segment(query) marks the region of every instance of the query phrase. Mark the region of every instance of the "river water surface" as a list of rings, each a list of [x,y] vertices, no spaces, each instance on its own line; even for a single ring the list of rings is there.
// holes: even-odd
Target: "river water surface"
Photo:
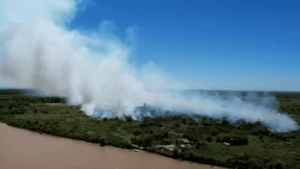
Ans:
[[[0,169],[211,169],[212,167],[206,165],[202,165],[186,162],[182,162],[161,156],[144,152],[137,152],[111,147],[101,147],[95,144],[86,143],[86,142],[54,137],[40,134],[8,126],[0,123]]]

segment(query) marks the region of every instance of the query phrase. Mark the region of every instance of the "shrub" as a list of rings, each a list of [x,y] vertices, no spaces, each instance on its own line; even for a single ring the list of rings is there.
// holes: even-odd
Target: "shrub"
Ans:
[[[188,153],[186,157],[184,158],[190,161],[195,162],[206,164],[216,164],[220,165],[220,162],[217,160],[213,158],[203,155],[201,155],[193,151],[189,152],[191,153]]]
[[[209,142],[212,142],[213,141],[213,137],[209,136],[205,139]]]
[[[248,140],[247,136],[243,135],[233,135],[221,134],[217,136],[216,141],[217,142],[227,142],[231,144],[232,145],[237,145],[235,146],[242,145],[246,145],[248,144]]]
[[[258,127],[260,128],[254,128],[251,133],[254,135],[259,135],[268,136],[270,132],[269,131],[267,128],[263,127]]]
[[[183,134],[183,138],[185,138],[193,142],[197,142],[199,139],[198,135],[197,137],[198,134],[196,134],[193,132],[187,132]]]
[[[262,166],[263,164],[253,158],[253,157],[246,153],[238,153],[240,154],[235,154],[227,159],[226,162],[227,165],[233,168],[242,169],[257,169],[262,168]]]
[[[272,162],[267,165],[268,169],[284,169],[285,167],[283,166],[285,166],[283,162],[279,160]]]
[[[138,129],[136,130],[132,133],[136,136],[140,135],[142,132],[142,131]]]
[[[205,146],[207,144],[203,142],[197,142],[195,146],[196,149],[200,149],[200,148]]]
[[[98,140],[101,146],[105,146],[106,144],[106,142],[105,138],[102,137],[101,136]]]
[[[217,129],[213,129],[211,132],[212,137],[213,136],[217,136],[218,134],[218,130]]]
[[[48,114],[48,111],[46,110],[42,110],[41,113],[46,114]]]
[[[230,136],[226,134],[221,134],[216,137],[216,142],[223,142],[221,143],[226,142],[230,142]]]
[[[152,144],[152,138],[151,140],[150,136],[146,135],[147,136],[139,137],[132,137],[131,140],[132,143],[140,146],[146,147],[150,147]]]
[[[284,135],[280,133],[270,133],[269,136],[271,138],[273,138],[278,140],[287,141],[288,139],[289,138]]]
[[[231,143],[233,145],[247,145],[248,144],[248,140],[247,136],[243,135],[234,135],[236,136],[232,136],[230,144]]]

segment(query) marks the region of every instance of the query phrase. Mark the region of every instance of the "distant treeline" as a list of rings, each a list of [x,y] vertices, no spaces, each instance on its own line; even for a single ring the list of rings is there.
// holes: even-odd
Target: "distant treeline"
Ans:
[[[296,96],[300,97],[300,91],[251,91],[233,90],[196,90],[192,89],[190,90],[176,90],[178,91],[198,93],[217,94],[223,95],[230,94],[238,94],[245,95],[251,93],[259,95],[262,95],[267,93],[270,94],[277,96]],[[32,89],[0,89],[0,94],[23,94],[32,93],[36,93],[36,91]],[[176,91],[174,90],[169,90],[172,91]]]

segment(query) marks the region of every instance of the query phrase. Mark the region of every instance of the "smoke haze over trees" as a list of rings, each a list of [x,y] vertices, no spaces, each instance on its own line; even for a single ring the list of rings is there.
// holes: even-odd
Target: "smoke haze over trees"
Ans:
[[[238,95],[231,96],[226,99],[218,95],[203,94],[190,94],[178,92],[172,92],[164,90],[170,88],[186,88],[183,82],[170,77],[153,64],[147,65],[140,69],[133,66],[129,61],[133,49],[126,42],[132,34],[128,35],[127,39],[117,38],[110,29],[111,23],[107,21],[101,22],[99,30],[85,32],[78,30],[68,30],[68,25],[76,15],[79,5],[85,1],[80,2],[75,0],[27,0],[25,4],[15,0],[0,0],[0,77],[8,82],[14,87],[34,89],[47,96],[67,97],[70,104],[80,105],[87,115],[100,117],[104,114],[114,116],[131,115],[134,119],[142,113],[146,114],[150,112],[140,112],[134,113],[135,108],[145,103],[161,110],[173,112],[182,112],[186,114],[198,114],[220,119],[225,116],[233,122],[241,119],[253,122],[259,120],[275,131],[287,131],[299,129],[297,123],[288,116],[277,111],[276,106],[276,100],[270,96],[258,97],[256,101],[244,100]]]

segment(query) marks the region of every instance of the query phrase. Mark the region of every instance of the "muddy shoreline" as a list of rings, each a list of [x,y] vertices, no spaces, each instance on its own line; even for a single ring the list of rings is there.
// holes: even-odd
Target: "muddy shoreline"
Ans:
[[[129,150],[112,147],[109,146],[101,147],[96,144],[88,143],[83,141],[73,140],[65,138],[51,136],[13,127],[0,123],[0,169],[38,169],[42,168],[45,169],[72,169],[76,168],[85,169],[140,169],[140,168],[147,169],[211,169],[211,166],[198,164],[184,161],[180,161],[165,157],[145,152],[136,152]]]

